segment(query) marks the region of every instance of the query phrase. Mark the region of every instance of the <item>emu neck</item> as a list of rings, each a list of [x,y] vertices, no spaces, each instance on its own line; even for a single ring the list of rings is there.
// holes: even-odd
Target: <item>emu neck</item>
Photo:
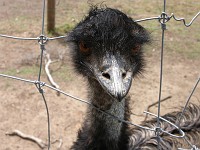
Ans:
[[[125,135],[128,128],[124,123],[120,122],[112,117],[96,110],[93,108],[88,108],[88,115],[86,119],[88,120],[89,130],[92,139],[95,139],[97,143],[102,143],[104,149],[110,149],[109,146],[113,146],[111,147],[117,150],[122,148],[118,148],[123,145],[119,143],[123,140],[128,140],[124,138],[127,136]],[[111,97],[101,86],[96,80],[90,79],[89,78],[90,88],[91,88],[89,97],[92,103],[92,104],[109,113],[121,119],[129,119],[127,99],[124,99],[120,102],[117,100]],[[100,149],[103,149],[100,145]],[[125,142],[123,141],[123,143],[127,143]]]
[[[90,97],[91,101],[94,105],[98,107],[102,110],[108,113],[118,117],[118,118],[123,119],[125,118],[125,99],[120,102],[113,98],[105,92],[102,88],[95,84],[95,87],[91,88],[93,89],[93,92],[91,96]],[[121,130],[123,123],[120,122],[112,117],[92,108],[89,108],[89,111],[91,115],[90,117],[91,119],[91,125],[94,126],[102,128],[105,133],[104,132],[105,137],[109,138],[111,140],[118,140],[121,134]]]

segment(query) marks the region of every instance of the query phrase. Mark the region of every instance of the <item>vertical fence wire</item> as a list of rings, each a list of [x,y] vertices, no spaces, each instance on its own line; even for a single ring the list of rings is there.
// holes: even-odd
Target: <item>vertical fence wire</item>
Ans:
[[[39,38],[39,39],[38,43],[40,44],[40,48],[41,52],[40,57],[40,64],[38,78],[38,85],[35,86],[38,88],[38,89],[41,95],[45,105],[47,116],[47,128],[48,134],[47,132],[48,136],[48,145],[47,143],[48,150],[50,150],[51,144],[51,140],[50,119],[49,111],[46,99],[44,95],[44,90],[42,89],[41,80],[42,65],[43,63],[43,54],[45,49],[45,45],[47,41],[46,37],[44,35],[44,30],[45,14],[46,0],[43,0],[42,11],[42,19],[41,34]]]
[[[184,114],[188,105],[190,100],[196,89],[200,81],[200,77],[199,77],[196,82],[188,98],[182,111],[181,114],[177,120],[179,122],[175,123],[179,126],[180,125],[180,121]]]
[[[160,107],[161,103],[162,90],[163,76],[163,59],[164,45],[164,41],[166,26],[165,21],[165,17],[163,14],[163,19],[161,23],[160,21],[161,25],[162,35],[161,43],[160,58],[160,79],[159,90],[158,105],[158,110],[157,114],[158,112],[157,123],[157,129],[156,133],[157,137],[158,147],[157,145],[158,150],[160,149],[160,113],[161,105]],[[163,13],[165,13],[166,9],[166,0],[163,0],[164,4],[163,5]]]
[[[162,90],[163,78],[162,80],[163,72],[163,67],[164,45],[164,41],[166,26],[166,22],[173,18],[177,21],[183,21],[184,25],[188,28],[193,22],[200,14],[200,12],[198,12],[196,16],[193,18],[189,24],[186,24],[185,19],[183,18],[176,18],[173,13],[168,17],[166,13],[166,0],[163,0],[163,11],[161,15],[162,16],[148,18],[137,20],[135,22],[139,22],[151,20],[159,20],[160,24],[161,24],[162,36],[161,42],[160,59],[160,75],[158,103],[158,109],[157,116],[153,114],[150,115],[156,116],[157,120],[157,125],[156,129],[153,129],[138,125],[132,123],[128,121],[120,119],[119,118],[108,113],[104,111],[103,111],[87,101],[81,99],[70,95],[60,90],[50,86],[41,81],[42,66],[43,58],[43,53],[45,50],[45,44],[46,44],[48,40],[52,40],[57,39],[64,38],[67,36],[61,36],[57,37],[49,38],[44,35],[45,11],[46,4],[46,0],[43,0],[42,9],[42,16],[41,35],[37,38],[25,38],[6,35],[4,35],[0,34],[0,37],[10,38],[20,40],[38,40],[38,42],[40,46],[41,53],[40,54],[40,63],[38,75],[38,80],[36,81],[29,80],[16,77],[2,74],[0,74],[0,76],[31,83],[35,84],[38,90],[41,95],[45,105],[47,115],[48,133],[48,150],[50,150],[51,144],[50,120],[50,117],[47,102],[42,87],[45,86],[53,90],[61,92],[61,93],[74,99],[82,102],[87,104],[92,107],[93,107],[99,111],[116,119],[127,124],[133,125],[144,129],[153,131],[156,133],[158,146],[157,145],[158,150],[160,149],[160,143],[161,139],[160,134],[162,132],[166,133],[172,136],[172,134],[168,133],[162,129],[160,127],[160,120],[163,120],[167,122],[177,128],[177,125],[179,126],[179,122],[176,125],[166,120],[160,116],[161,106],[160,106],[162,94]],[[199,77],[190,95],[187,100],[182,112],[179,118],[178,117],[178,121],[182,118],[185,112],[187,106],[196,88],[200,81],[200,77]],[[186,142],[194,149],[196,146],[191,144],[185,137]],[[182,136],[180,136],[181,137],[184,137],[184,133],[181,129]],[[147,112],[145,112],[149,114],[151,113]],[[175,137],[179,137],[179,136],[174,136]]]

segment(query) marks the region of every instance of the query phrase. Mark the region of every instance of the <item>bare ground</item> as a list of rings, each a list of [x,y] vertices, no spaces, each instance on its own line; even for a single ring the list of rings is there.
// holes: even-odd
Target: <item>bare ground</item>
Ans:
[[[24,140],[18,137],[7,136],[6,133],[17,129],[27,134],[33,135],[47,142],[47,120],[45,107],[42,98],[35,85],[1,77],[0,78],[0,127],[0,150],[41,150],[37,145],[29,141]],[[184,106],[185,102],[189,95],[199,75],[200,69],[199,67],[200,61],[199,57],[194,59],[186,57],[180,53],[165,50],[164,58],[164,68],[163,81],[162,98],[173,96],[161,104],[161,114],[165,114]],[[51,124],[51,139],[53,141],[62,137],[63,143],[62,149],[69,149],[73,142],[76,138],[77,132],[80,127],[83,120],[85,111],[87,106],[82,103],[67,97],[63,95],[57,96],[56,92],[44,87],[46,99],[49,107]],[[136,115],[142,115],[147,106],[158,100],[159,81],[160,45],[160,41],[155,40],[152,45],[148,47],[145,54],[146,62],[146,71],[138,78],[134,79],[130,93],[132,99],[131,103],[132,111],[135,114],[131,118],[134,123],[140,123],[145,117]],[[0,41],[0,73],[4,73],[28,79],[37,80],[38,70],[39,68],[37,59],[40,53],[38,44],[34,41],[19,41],[1,38]],[[58,54],[62,55],[64,59],[64,63],[60,69],[56,71],[60,63],[56,63],[51,67],[53,76],[55,80],[60,86],[63,91],[87,100],[87,84],[82,77],[75,73],[70,62],[69,48],[58,41],[48,42],[46,48],[54,60],[58,58]],[[37,37],[40,30],[39,23],[35,24],[35,20],[27,26],[17,32],[11,19],[6,17],[15,18],[16,28],[20,28],[16,19],[19,5],[10,0],[0,0],[0,15],[1,19],[5,19],[1,24],[0,28],[2,33],[26,37]],[[21,10],[28,14],[35,17],[39,16],[40,5],[39,1],[29,4],[22,0],[18,0],[18,2],[25,2],[27,10]],[[199,105],[200,97],[200,90],[199,86],[190,101]],[[42,76],[42,81],[48,83],[45,73],[43,71]],[[155,106],[149,110],[154,113],[157,113],[157,107]],[[53,150],[59,145],[56,143],[51,145]],[[113,6],[121,8],[122,4],[118,3]],[[174,33],[167,30],[167,37]],[[199,36],[195,39],[198,43]],[[7,26],[7,28],[2,28],[2,26]],[[36,13],[35,15],[31,15],[31,13]],[[23,23],[23,19],[19,22]],[[83,12],[80,12],[82,17]],[[27,19],[32,20],[31,17]],[[8,11],[9,9],[14,11]]]

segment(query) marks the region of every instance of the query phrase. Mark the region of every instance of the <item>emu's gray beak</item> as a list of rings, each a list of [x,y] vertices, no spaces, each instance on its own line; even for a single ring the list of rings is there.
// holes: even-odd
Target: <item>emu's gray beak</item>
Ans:
[[[99,82],[105,91],[107,91],[108,94],[113,97],[119,101],[121,101],[127,94],[128,93],[131,86],[132,80],[132,71],[131,69],[127,71],[125,69],[123,64],[119,64],[115,58],[111,58],[113,59],[105,60],[107,61],[103,63],[104,65],[101,70],[97,70],[95,71],[96,77]]]

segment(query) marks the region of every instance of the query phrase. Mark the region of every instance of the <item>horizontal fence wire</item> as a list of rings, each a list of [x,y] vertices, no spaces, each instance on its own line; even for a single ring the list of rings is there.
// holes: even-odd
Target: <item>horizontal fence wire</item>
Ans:
[[[170,21],[172,17],[175,21],[182,21],[183,23],[186,27],[190,27],[192,24],[197,18],[200,14],[200,12],[197,13],[192,19],[189,23],[186,23],[186,20],[183,18],[177,18],[173,13],[169,16],[165,13],[167,12],[163,12],[160,16],[156,17],[153,17],[141,19],[135,20],[135,22],[140,22],[154,20],[159,20],[160,24],[163,19],[165,20],[165,23],[169,21],[169,19]]]
[[[39,37],[34,38],[20,37],[13,36],[2,34],[0,34],[0,37],[9,38],[17,40],[33,40],[40,41],[41,38]],[[51,38],[47,37],[45,37],[47,41],[53,40],[62,39],[67,37],[67,35],[64,36],[52,37]]]
[[[63,94],[64,95],[81,102],[86,104],[104,114],[108,115],[121,122],[138,127],[143,129],[148,130],[155,132],[157,136],[158,148],[159,149],[160,149],[159,145],[161,137],[160,136],[160,132],[162,132],[176,138],[184,138],[186,141],[191,147],[191,149],[197,150],[198,148],[187,140],[185,137],[185,133],[179,128],[179,122],[175,124],[165,119],[160,116],[160,112],[161,108],[160,105],[162,89],[162,85],[163,65],[163,59],[164,43],[164,39],[165,35],[164,35],[166,28],[166,23],[172,19],[172,18],[177,21],[182,21],[185,26],[188,27],[192,25],[192,24],[200,14],[200,12],[197,13],[188,24],[185,20],[184,18],[177,18],[173,13],[169,16],[166,12],[166,0],[163,0],[163,11],[160,16],[141,19],[135,20],[135,22],[140,22],[154,20],[158,20],[161,26],[162,34],[160,59],[161,57],[160,66],[160,82],[158,104],[158,114],[156,115],[145,111],[144,113],[151,115],[157,118],[157,127],[155,128],[151,128],[135,124],[129,121],[121,119],[120,118],[98,108],[88,101],[74,96],[67,93],[61,90],[49,85],[44,82],[41,81],[42,64],[43,58],[43,53],[45,50],[45,45],[46,45],[48,41],[66,38],[68,36],[66,35],[48,38],[50,37],[45,36],[44,29],[45,12],[46,0],[43,0],[42,11],[42,24],[41,28],[42,28],[41,34],[39,37],[31,38],[23,37],[19,37],[8,35],[0,34],[0,37],[4,38],[8,38],[18,40],[33,40],[37,41],[40,46],[41,53],[40,58],[40,63],[38,75],[38,80],[30,80],[4,74],[0,74],[1,77],[3,77],[21,81],[33,84],[36,86],[44,101],[46,109],[47,114],[48,142],[48,150],[50,150],[51,141],[50,120],[49,112],[48,107],[44,93],[43,88],[45,87]],[[164,130],[160,127],[160,120],[164,121],[170,124],[175,127],[179,131],[180,135],[174,135]],[[200,81],[200,77],[198,77],[198,79],[189,96],[178,120],[180,120],[184,115],[186,108],[187,107],[190,100]],[[182,148],[178,148],[182,150],[184,149]]]

